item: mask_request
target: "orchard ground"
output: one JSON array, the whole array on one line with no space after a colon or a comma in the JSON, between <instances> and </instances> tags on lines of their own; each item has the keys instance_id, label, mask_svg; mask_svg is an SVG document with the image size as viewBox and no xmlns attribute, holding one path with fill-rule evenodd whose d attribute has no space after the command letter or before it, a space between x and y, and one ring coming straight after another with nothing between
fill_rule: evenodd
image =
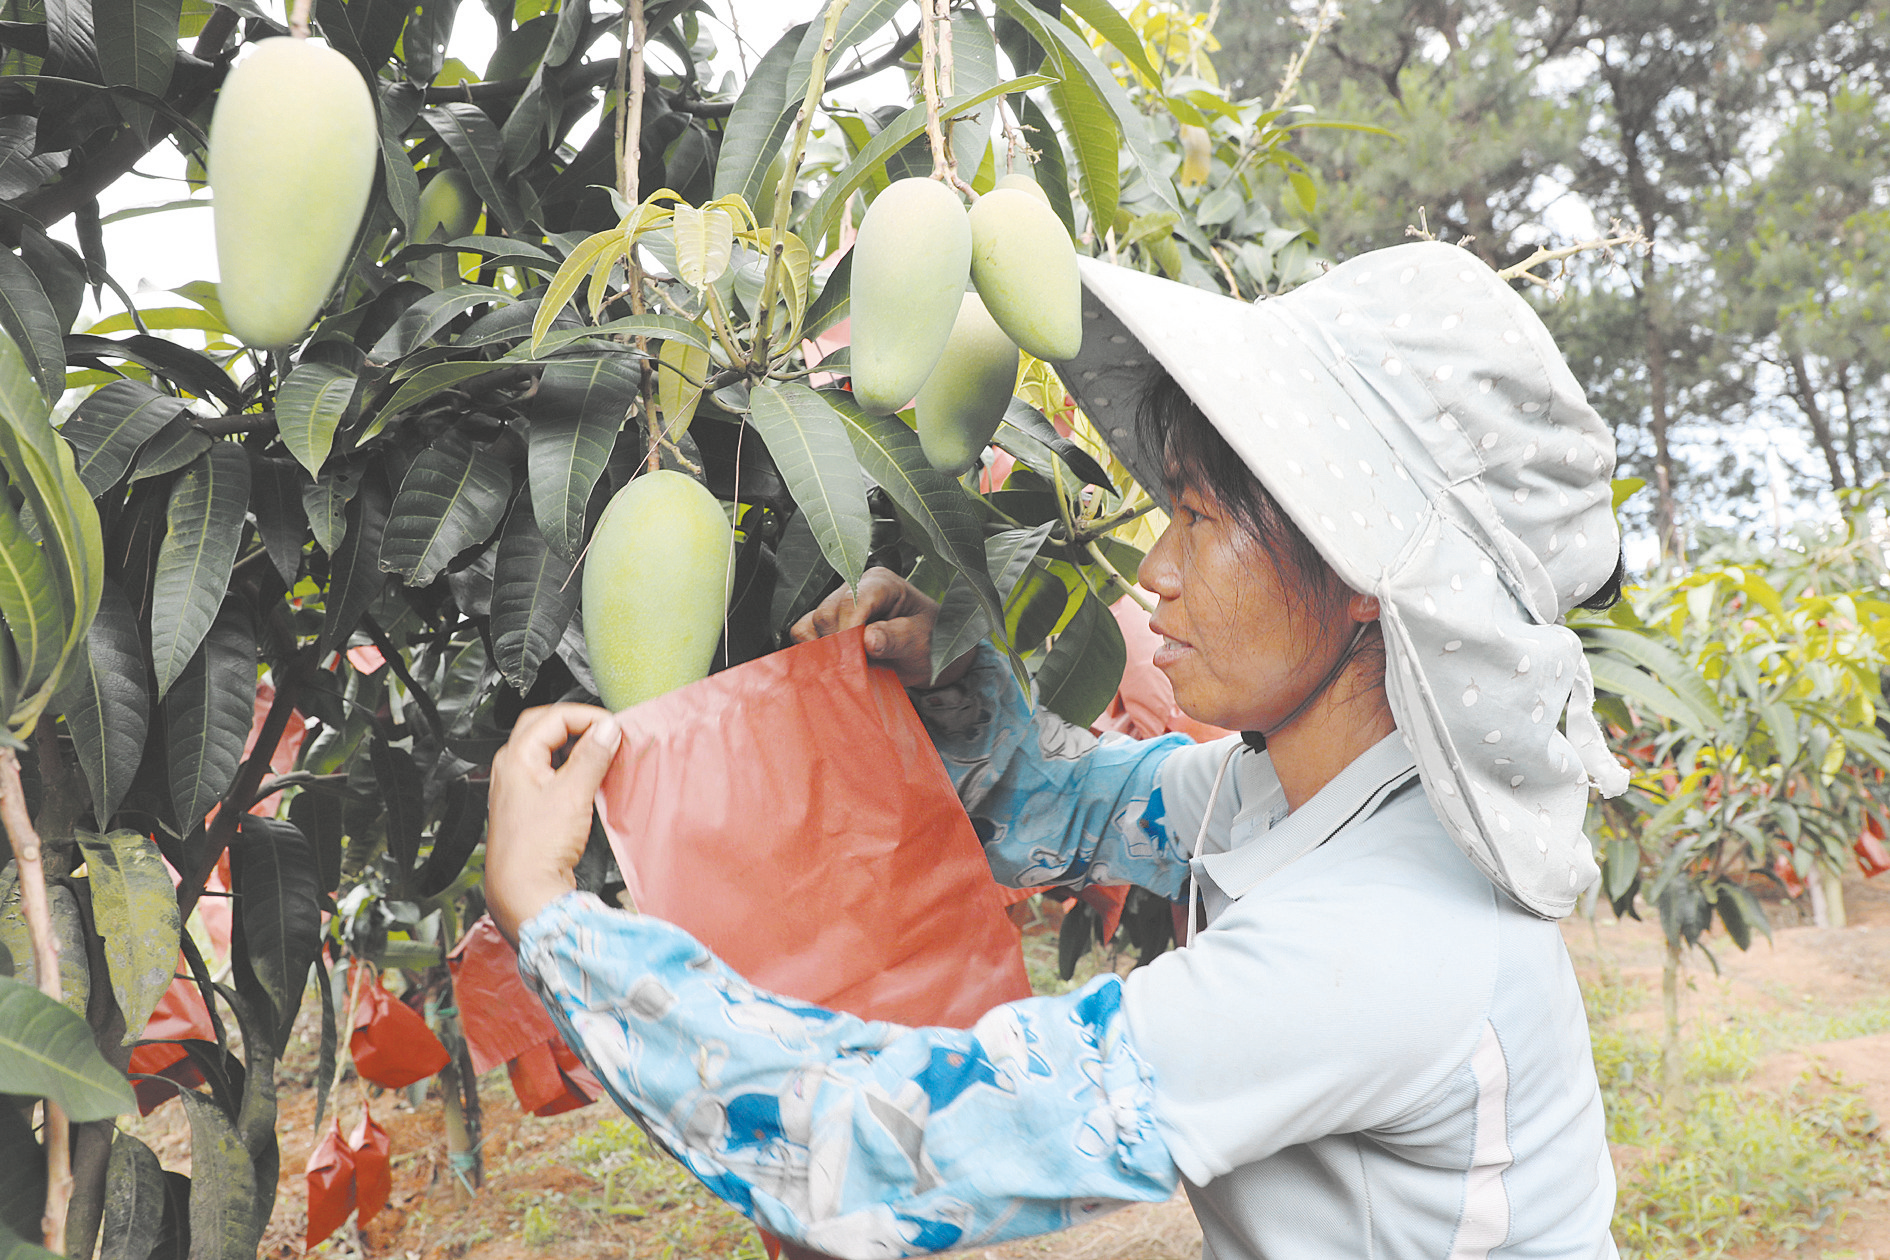
<instances>
[{"instance_id":1,"label":"orchard ground","mask_svg":"<svg viewBox=\"0 0 1890 1260\"><path fill-rule=\"evenodd\" d=\"M1846 884L1850 927L1780 926L1742 955L1722 935L1711 939L1721 975L1696 953L1682 979L1689 1102L1682 1113L1662 1107L1649 1088L1657 1081L1662 943L1656 923L1573 918L1564 931L1588 996L1598 1066L1609 1094L1615 1163L1623 1191L1615 1232L1625 1254L1890 1260L1890 878ZM763 1254L749 1225L647 1145L638 1128L604 1102L551 1119L519 1114L500 1069L479 1082L485 1122L485 1185L469 1197L448 1171L441 1105L374 1090L373 1113L392 1135L394 1187L389 1207L361 1230L352 1221L312 1254L338 1260L385 1256L399 1260L588 1260L592 1257L746 1260ZM1186 1201L1129 1207L1080 1230L972 1253L998 1260L1195 1260L1201 1239ZM310 1003L280 1077L283 1176L262 1256L300 1256L307 1204L302 1173L314 1134L316 1038ZM189 1134L178 1105L168 1104L132 1126L172 1169L190 1169ZM1057 910L1044 905L1026 927L1027 956L1039 991L1063 991L1054 974ZM348 1129L359 1116L363 1089L351 1076L331 1097ZM1111 961L1094 950L1072 984ZM1771 901L1774 921L1795 922L1795 908Z\"/></svg>"}]
</instances>

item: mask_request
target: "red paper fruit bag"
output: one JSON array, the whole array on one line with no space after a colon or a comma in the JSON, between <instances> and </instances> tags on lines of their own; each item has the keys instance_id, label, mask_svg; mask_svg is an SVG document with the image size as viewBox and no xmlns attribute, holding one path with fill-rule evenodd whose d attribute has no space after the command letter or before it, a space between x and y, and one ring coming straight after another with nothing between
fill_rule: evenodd
<instances>
[{"instance_id":1,"label":"red paper fruit bag","mask_svg":"<svg viewBox=\"0 0 1890 1260\"><path fill-rule=\"evenodd\" d=\"M687 929L745 978L764 988L866 1018L910 1025L969 1026L993 1006L1030 995L1017 930L1008 919L979 842L920 720L892 670L867 665L862 630L856 629L737 666L618 714L625 736L597 799L604 826L637 908Z\"/></svg>"},{"instance_id":2,"label":"red paper fruit bag","mask_svg":"<svg viewBox=\"0 0 1890 1260\"><path fill-rule=\"evenodd\" d=\"M350 1051L358 1074L364 1079L390 1089L400 1088L435 1075L451 1061L446 1049L421 1016L385 990L378 978L369 978L361 987L350 1040Z\"/></svg>"}]
</instances>

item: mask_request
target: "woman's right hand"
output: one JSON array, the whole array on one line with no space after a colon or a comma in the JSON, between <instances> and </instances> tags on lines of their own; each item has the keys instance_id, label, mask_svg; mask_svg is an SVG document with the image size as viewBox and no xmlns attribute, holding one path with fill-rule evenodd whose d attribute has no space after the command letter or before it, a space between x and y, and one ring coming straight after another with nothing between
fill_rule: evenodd
<instances>
[{"instance_id":1,"label":"woman's right hand","mask_svg":"<svg viewBox=\"0 0 1890 1260\"><path fill-rule=\"evenodd\" d=\"M875 567L864 572L856 592L842 586L789 629L794 642L807 642L864 625L866 654L874 662L894 669L903 685L910 687L945 686L960 679L969 667L973 654L968 653L946 666L935 680L931 675L932 634L941 606L890 569Z\"/></svg>"}]
</instances>

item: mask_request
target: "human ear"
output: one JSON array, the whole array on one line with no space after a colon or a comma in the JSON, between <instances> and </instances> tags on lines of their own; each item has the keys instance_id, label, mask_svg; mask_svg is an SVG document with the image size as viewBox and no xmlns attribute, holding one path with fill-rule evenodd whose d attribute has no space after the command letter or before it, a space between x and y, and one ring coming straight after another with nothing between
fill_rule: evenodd
<instances>
[{"instance_id":1,"label":"human ear","mask_svg":"<svg viewBox=\"0 0 1890 1260\"><path fill-rule=\"evenodd\" d=\"M1347 611L1351 620L1362 623L1378 620L1381 615L1381 606L1378 597L1355 593L1348 600Z\"/></svg>"}]
</instances>

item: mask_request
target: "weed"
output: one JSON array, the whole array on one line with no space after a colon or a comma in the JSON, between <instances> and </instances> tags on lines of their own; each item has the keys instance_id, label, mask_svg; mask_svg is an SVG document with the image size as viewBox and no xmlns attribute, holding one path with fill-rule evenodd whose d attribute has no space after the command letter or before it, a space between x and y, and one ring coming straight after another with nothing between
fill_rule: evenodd
<instances>
[{"instance_id":1,"label":"weed","mask_svg":"<svg viewBox=\"0 0 1890 1260\"><path fill-rule=\"evenodd\" d=\"M1605 976L1588 990L1595 1064L1604 1096L1609 1139L1622 1166L1613 1230L1624 1257L1714 1256L1743 1247L1789 1250L1836 1223L1846 1200L1874 1185L1890 1184L1890 1159L1873 1132L1876 1122L1859 1095L1841 1080L1808 1072L1784 1095L1762 1093L1741 1085L1766 1053L1789 1041L1805 1040L1798 1015L1754 1025L1741 1018L1696 1029L1685 1044L1687 1096L1669 1108L1659 1096L1659 1049L1652 1037L1620 1025L1618 1017L1632 1009L1617 981ZM1826 1016L1831 1030L1845 1025Z\"/></svg>"}]
</instances>

